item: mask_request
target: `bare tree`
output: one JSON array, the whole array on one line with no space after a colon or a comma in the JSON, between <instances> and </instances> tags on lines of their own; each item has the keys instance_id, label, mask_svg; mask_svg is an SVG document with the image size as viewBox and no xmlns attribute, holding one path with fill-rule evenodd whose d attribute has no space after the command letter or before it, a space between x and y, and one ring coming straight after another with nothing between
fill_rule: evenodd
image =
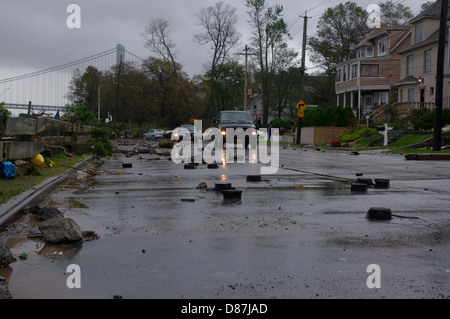
<instances>
[{"instance_id":1,"label":"bare tree","mask_svg":"<svg viewBox=\"0 0 450 319\"><path fill-rule=\"evenodd\" d=\"M218 79L221 75L222 68L219 67L228 62L230 52L237 44L240 36L235 27L238 20L236 12L236 8L224 3L221 0L214 5L203 9L195 15L198 19L198 25L202 26L206 32L195 35L195 39L199 44L204 45L211 44L212 56L209 72L209 77L211 93L208 105L208 111L211 111L214 98L215 87Z\"/></svg>"},{"instance_id":2,"label":"bare tree","mask_svg":"<svg viewBox=\"0 0 450 319\"><path fill-rule=\"evenodd\" d=\"M379 3L381 10L381 23L384 24L398 25L405 24L409 24L409 20L411 20L414 16L411 10L408 6L404 6L400 1L393 2L392 0L387 0L383 3Z\"/></svg>"},{"instance_id":3,"label":"bare tree","mask_svg":"<svg viewBox=\"0 0 450 319\"><path fill-rule=\"evenodd\" d=\"M145 28L145 32L141 35L145 38L145 47L149 49L151 52L155 53L161 57L163 61L170 63L172 67L172 71L176 71L176 64L173 50L176 46L170 38L169 24L167 20L160 18L151 21Z\"/></svg>"},{"instance_id":4,"label":"bare tree","mask_svg":"<svg viewBox=\"0 0 450 319\"><path fill-rule=\"evenodd\" d=\"M282 45L284 41L289 35L286 24L283 18L283 6L277 5L268 8L266 0L246 0L245 6L250 9L247 13L249 17L248 23L252 29L252 42L256 49L257 62L260 70L261 81L263 94L263 125L267 125L270 105L272 84L275 61L275 51Z\"/></svg>"}]
</instances>

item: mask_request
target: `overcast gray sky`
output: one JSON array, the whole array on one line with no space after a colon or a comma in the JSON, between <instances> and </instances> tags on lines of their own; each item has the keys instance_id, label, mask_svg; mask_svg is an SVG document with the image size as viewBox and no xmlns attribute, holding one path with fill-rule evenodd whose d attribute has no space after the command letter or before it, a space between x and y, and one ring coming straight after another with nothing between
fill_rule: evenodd
<instances>
[{"instance_id":1,"label":"overcast gray sky","mask_svg":"<svg viewBox=\"0 0 450 319\"><path fill-rule=\"evenodd\" d=\"M203 31L196 23L195 13L218 2L210 0L130 0L124 1L110 0L0 0L0 79L11 77L56 66L96 54L113 48L119 43L124 45L128 51L142 58L147 58L151 54L144 46L144 42L141 35L148 23L157 18L164 18L170 23L171 37L177 46L178 60L190 76L204 72L202 67L207 60L209 53L208 48L200 45L193 40L194 35ZM318 18L327 7L333 7L346 1L338 0L267 0L270 6L277 4L283 5L285 10L284 16L294 37L291 46L301 51L302 27L304 21L298 17L308 10L308 16L312 16L308 24L308 34L313 35L316 31ZM238 29L242 36L241 43L242 49L248 42L249 36L245 0L224 0L224 2L237 8L239 18ZM81 29L69 29L65 23L70 14L66 12L67 6L73 3L81 7ZM397 0L410 7L415 14L419 13L420 5L426 0ZM364 9L370 4L380 2L372 0L355 0Z\"/></svg>"}]
</instances>

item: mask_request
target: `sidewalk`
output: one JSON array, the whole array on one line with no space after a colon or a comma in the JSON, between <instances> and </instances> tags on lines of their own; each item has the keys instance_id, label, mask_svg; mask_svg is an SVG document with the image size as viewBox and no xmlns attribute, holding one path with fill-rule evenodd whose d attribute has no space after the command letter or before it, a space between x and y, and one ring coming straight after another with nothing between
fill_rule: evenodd
<instances>
[{"instance_id":1,"label":"sidewalk","mask_svg":"<svg viewBox=\"0 0 450 319\"><path fill-rule=\"evenodd\" d=\"M0 205L0 226L1 226L14 219L15 216L21 212L27 207L40 202L60 185L67 181L75 176L78 169L83 169L87 166L85 162L81 162L65 173L61 175L52 177L35 186L19 195ZM90 163L94 157L90 156L85 160Z\"/></svg>"}]
</instances>

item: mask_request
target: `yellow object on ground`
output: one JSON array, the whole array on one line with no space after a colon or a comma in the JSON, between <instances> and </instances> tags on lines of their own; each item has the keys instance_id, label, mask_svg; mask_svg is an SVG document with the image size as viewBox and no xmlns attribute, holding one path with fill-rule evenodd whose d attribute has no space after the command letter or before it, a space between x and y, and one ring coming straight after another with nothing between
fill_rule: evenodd
<instances>
[{"instance_id":1,"label":"yellow object on ground","mask_svg":"<svg viewBox=\"0 0 450 319\"><path fill-rule=\"evenodd\" d=\"M50 163L48 166L45 162L44 157L40 154L36 154L31 160L36 166L41 167L52 167L54 163L55 162L50 161Z\"/></svg>"}]
</instances>

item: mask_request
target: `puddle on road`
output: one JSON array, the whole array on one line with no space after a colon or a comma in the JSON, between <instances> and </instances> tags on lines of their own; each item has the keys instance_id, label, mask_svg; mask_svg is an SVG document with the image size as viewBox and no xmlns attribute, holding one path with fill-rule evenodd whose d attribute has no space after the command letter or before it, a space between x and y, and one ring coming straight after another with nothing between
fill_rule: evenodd
<instances>
[{"instance_id":1,"label":"puddle on road","mask_svg":"<svg viewBox=\"0 0 450 319\"><path fill-rule=\"evenodd\" d=\"M86 205L78 201L71 197L68 200L68 208L71 209L77 208L82 209L86 209L90 208Z\"/></svg>"}]
</instances>

